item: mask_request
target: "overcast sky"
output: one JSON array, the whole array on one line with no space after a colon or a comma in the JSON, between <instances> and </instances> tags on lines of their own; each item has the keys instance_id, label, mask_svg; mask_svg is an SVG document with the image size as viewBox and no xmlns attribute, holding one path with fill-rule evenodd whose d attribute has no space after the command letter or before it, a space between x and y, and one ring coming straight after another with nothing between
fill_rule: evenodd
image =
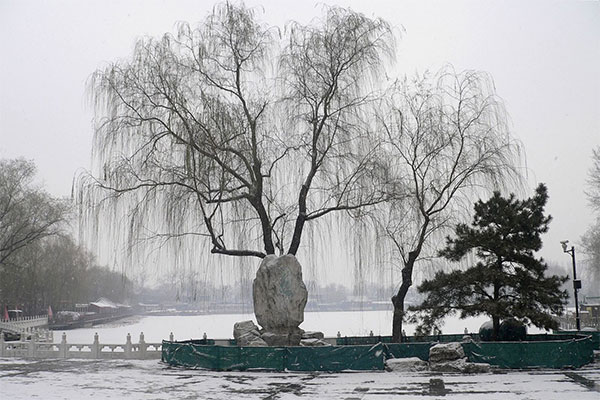
<instances>
[{"instance_id":1,"label":"overcast sky","mask_svg":"<svg viewBox=\"0 0 600 400\"><path fill-rule=\"evenodd\" d=\"M498 94L503 98L511 118L513 134L522 142L527 158L529 195L540 181L548 185L550 197L548 211L554 218L541 255L568 266L569 258L561 252L559 240L569 239L576 244L593 218L584 195L585 181L591 162L592 148L600 146L600 1L414 1L321 1L349 7L370 16L383 17L403 32L398 43L398 75L435 70L450 62L457 70L474 69L489 72L494 78ZM130 54L136 37L147 35L157 36L172 30L177 21L199 22L213 6L213 1L128 1L118 0L58 1L0 0L0 158L24 157L36 161L42 181L49 192L58 196L70 196L73 177L82 169L90 168L92 113L85 100L85 81L94 70ZM248 6L263 6L258 16L268 24L281 26L290 20L306 22L320 13L319 5L311 1L254 1L245 1Z\"/></svg>"}]
</instances>

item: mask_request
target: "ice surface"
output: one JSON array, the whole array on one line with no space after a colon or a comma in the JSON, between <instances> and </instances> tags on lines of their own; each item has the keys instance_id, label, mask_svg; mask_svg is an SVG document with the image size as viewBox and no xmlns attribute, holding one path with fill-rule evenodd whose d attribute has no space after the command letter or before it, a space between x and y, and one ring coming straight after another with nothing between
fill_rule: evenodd
<instances>
[{"instance_id":1,"label":"ice surface","mask_svg":"<svg viewBox=\"0 0 600 400\"><path fill-rule=\"evenodd\" d=\"M173 316L141 316L133 317L110 324L101 325L90 328L65 331L68 343L92 343L94 334L98 332L100 343L113 344L125 343L127 333L131 334L133 343L137 343L141 332L144 333L145 341L149 343L160 342L164 339L168 339L172 331L176 340L199 339L206 333L209 338L224 339L233 337L233 326L235 322L250 320L256 321L253 314L227 314L225 315ZM304 322L299 326L306 331L320 331L329 337L335 337L338 331L344 336L367 336L372 330L375 336L391 335L392 311L381 311L345 312L335 311L333 312L306 312ZM469 332L477 332L482 323L486 321L486 316L461 320L457 318L448 318L442 328L444 333L462 333L466 327ZM404 329L408 335L413 335L415 325L405 324ZM54 342L58 344L61 340L62 331L54 331ZM542 332L540 330L529 328L530 333Z\"/></svg>"}]
</instances>

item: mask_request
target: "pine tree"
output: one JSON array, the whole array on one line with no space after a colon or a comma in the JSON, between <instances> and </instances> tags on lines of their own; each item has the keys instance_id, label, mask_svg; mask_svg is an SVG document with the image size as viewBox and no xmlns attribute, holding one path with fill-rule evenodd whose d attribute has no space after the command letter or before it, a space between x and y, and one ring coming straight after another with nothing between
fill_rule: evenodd
<instances>
[{"instance_id":1,"label":"pine tree","mask_svg":"<svg viewBox=\"0 0 600 400\"><path fill-rule=\"evenodd\" d=\"M513 193L506 199L497 192L486 202L479 201L474 205L475 215L471 226L459 223L455 229L455 238L447 237L447 246L439 254L451 261L459 261L469 254L474 253L478 260L476 264L464 270L437 273L433 279L424 281L417 290L427 296L422 304L412 309L421 321L420 331L430 331L445 316L459 312L460 318L489 314L493 322L493 338L498 337L500 321L510 318L545 329L554 329L558 327L557 322L552 316L562 314L568 295L560 286L567 280L566 276L545 276L548 267L544 260L536 258L534 253L542 248L541 234L547 232L551 217L543 214L548 197L546 185L540 184L532 198L517 201Z\"/></svg>"}]
</instances>

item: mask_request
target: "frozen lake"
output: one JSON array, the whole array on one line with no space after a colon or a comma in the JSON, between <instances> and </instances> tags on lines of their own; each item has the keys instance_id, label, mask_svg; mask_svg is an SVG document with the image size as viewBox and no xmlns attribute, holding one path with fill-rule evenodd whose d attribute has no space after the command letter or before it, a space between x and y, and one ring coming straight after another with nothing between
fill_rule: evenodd
<instances>
[{"instance_id":1,"label":"frozen lake","mask_svg":"<svg viewBox=\"0 0 600 400\"><path fill-rule=\"evenodd\" d=\"M68 343L92 343L94 333L98 332L100 343L124 343L127 333L131 334L133 342L137 342L140 334L144 333L145 341L150 343L168 340L171 331L176 340L199 339L206 333L209 338L220 339L233 337L232 330L235 322L246 320L256 321L253 314L226 314L222 315L176 316L136 316L109 324L100 325L90 328L66 331ZM304 322L300 327L307 331L321 331L327 336L332 337L336 336L338 331L344 336L367 336L372 330L374 335L391 335L392 311L365 311L361 312L351 311L334 311L332 312L306 312ZM462 333L466 327L469 332L477 332L482 323L486 321L486 317L463 319L454 318L448 319L442 329L444 333ZM404 327L407 335L413 335L415 326L407 324ZM61 339L61 331L54 331L54 341L58 343ZM541 331L530 327L530 333L536 333Z\"/></svg>"}]
</instances>

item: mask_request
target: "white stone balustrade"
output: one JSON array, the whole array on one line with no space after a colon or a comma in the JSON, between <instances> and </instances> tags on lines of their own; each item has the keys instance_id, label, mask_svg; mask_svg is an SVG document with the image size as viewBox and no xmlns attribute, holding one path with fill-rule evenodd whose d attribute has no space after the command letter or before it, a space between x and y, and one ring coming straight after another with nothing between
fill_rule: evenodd
<instances>
[{"instance_id":1,"label":"white stone balustrade","mask_svg":"<svg viewBox=\"0 0 600 400\"><path fill-rule=\"evenodd\" d=\"M143 331L137 343L133 344L129 333L124 344L106 344L100 343L97 332L94 336L93 344L72 344L67 342L67 335L63 333L60 343L53 343L35 341L33 335L31 340L11 341L4 341L3 335L0 335L0 357L42 358L54 358L67 359L71 358L90 359L161 359L162 343L145 343Z\"/></svg>"},{"instance_id":2,"label":"white stone balustrade","mask_svg":"<svg viewBox=\"0 0 600 400\"><path fill-rule=\"evenodd\" d=\"M48 315L40 315L38 316L29 316L17 318L11 318L10 320L0 319L0 327L4 324L9 324L13 326L18 326L24 328L37 328L49 325L48 324Z\"/></svg>"}]
</instances>

